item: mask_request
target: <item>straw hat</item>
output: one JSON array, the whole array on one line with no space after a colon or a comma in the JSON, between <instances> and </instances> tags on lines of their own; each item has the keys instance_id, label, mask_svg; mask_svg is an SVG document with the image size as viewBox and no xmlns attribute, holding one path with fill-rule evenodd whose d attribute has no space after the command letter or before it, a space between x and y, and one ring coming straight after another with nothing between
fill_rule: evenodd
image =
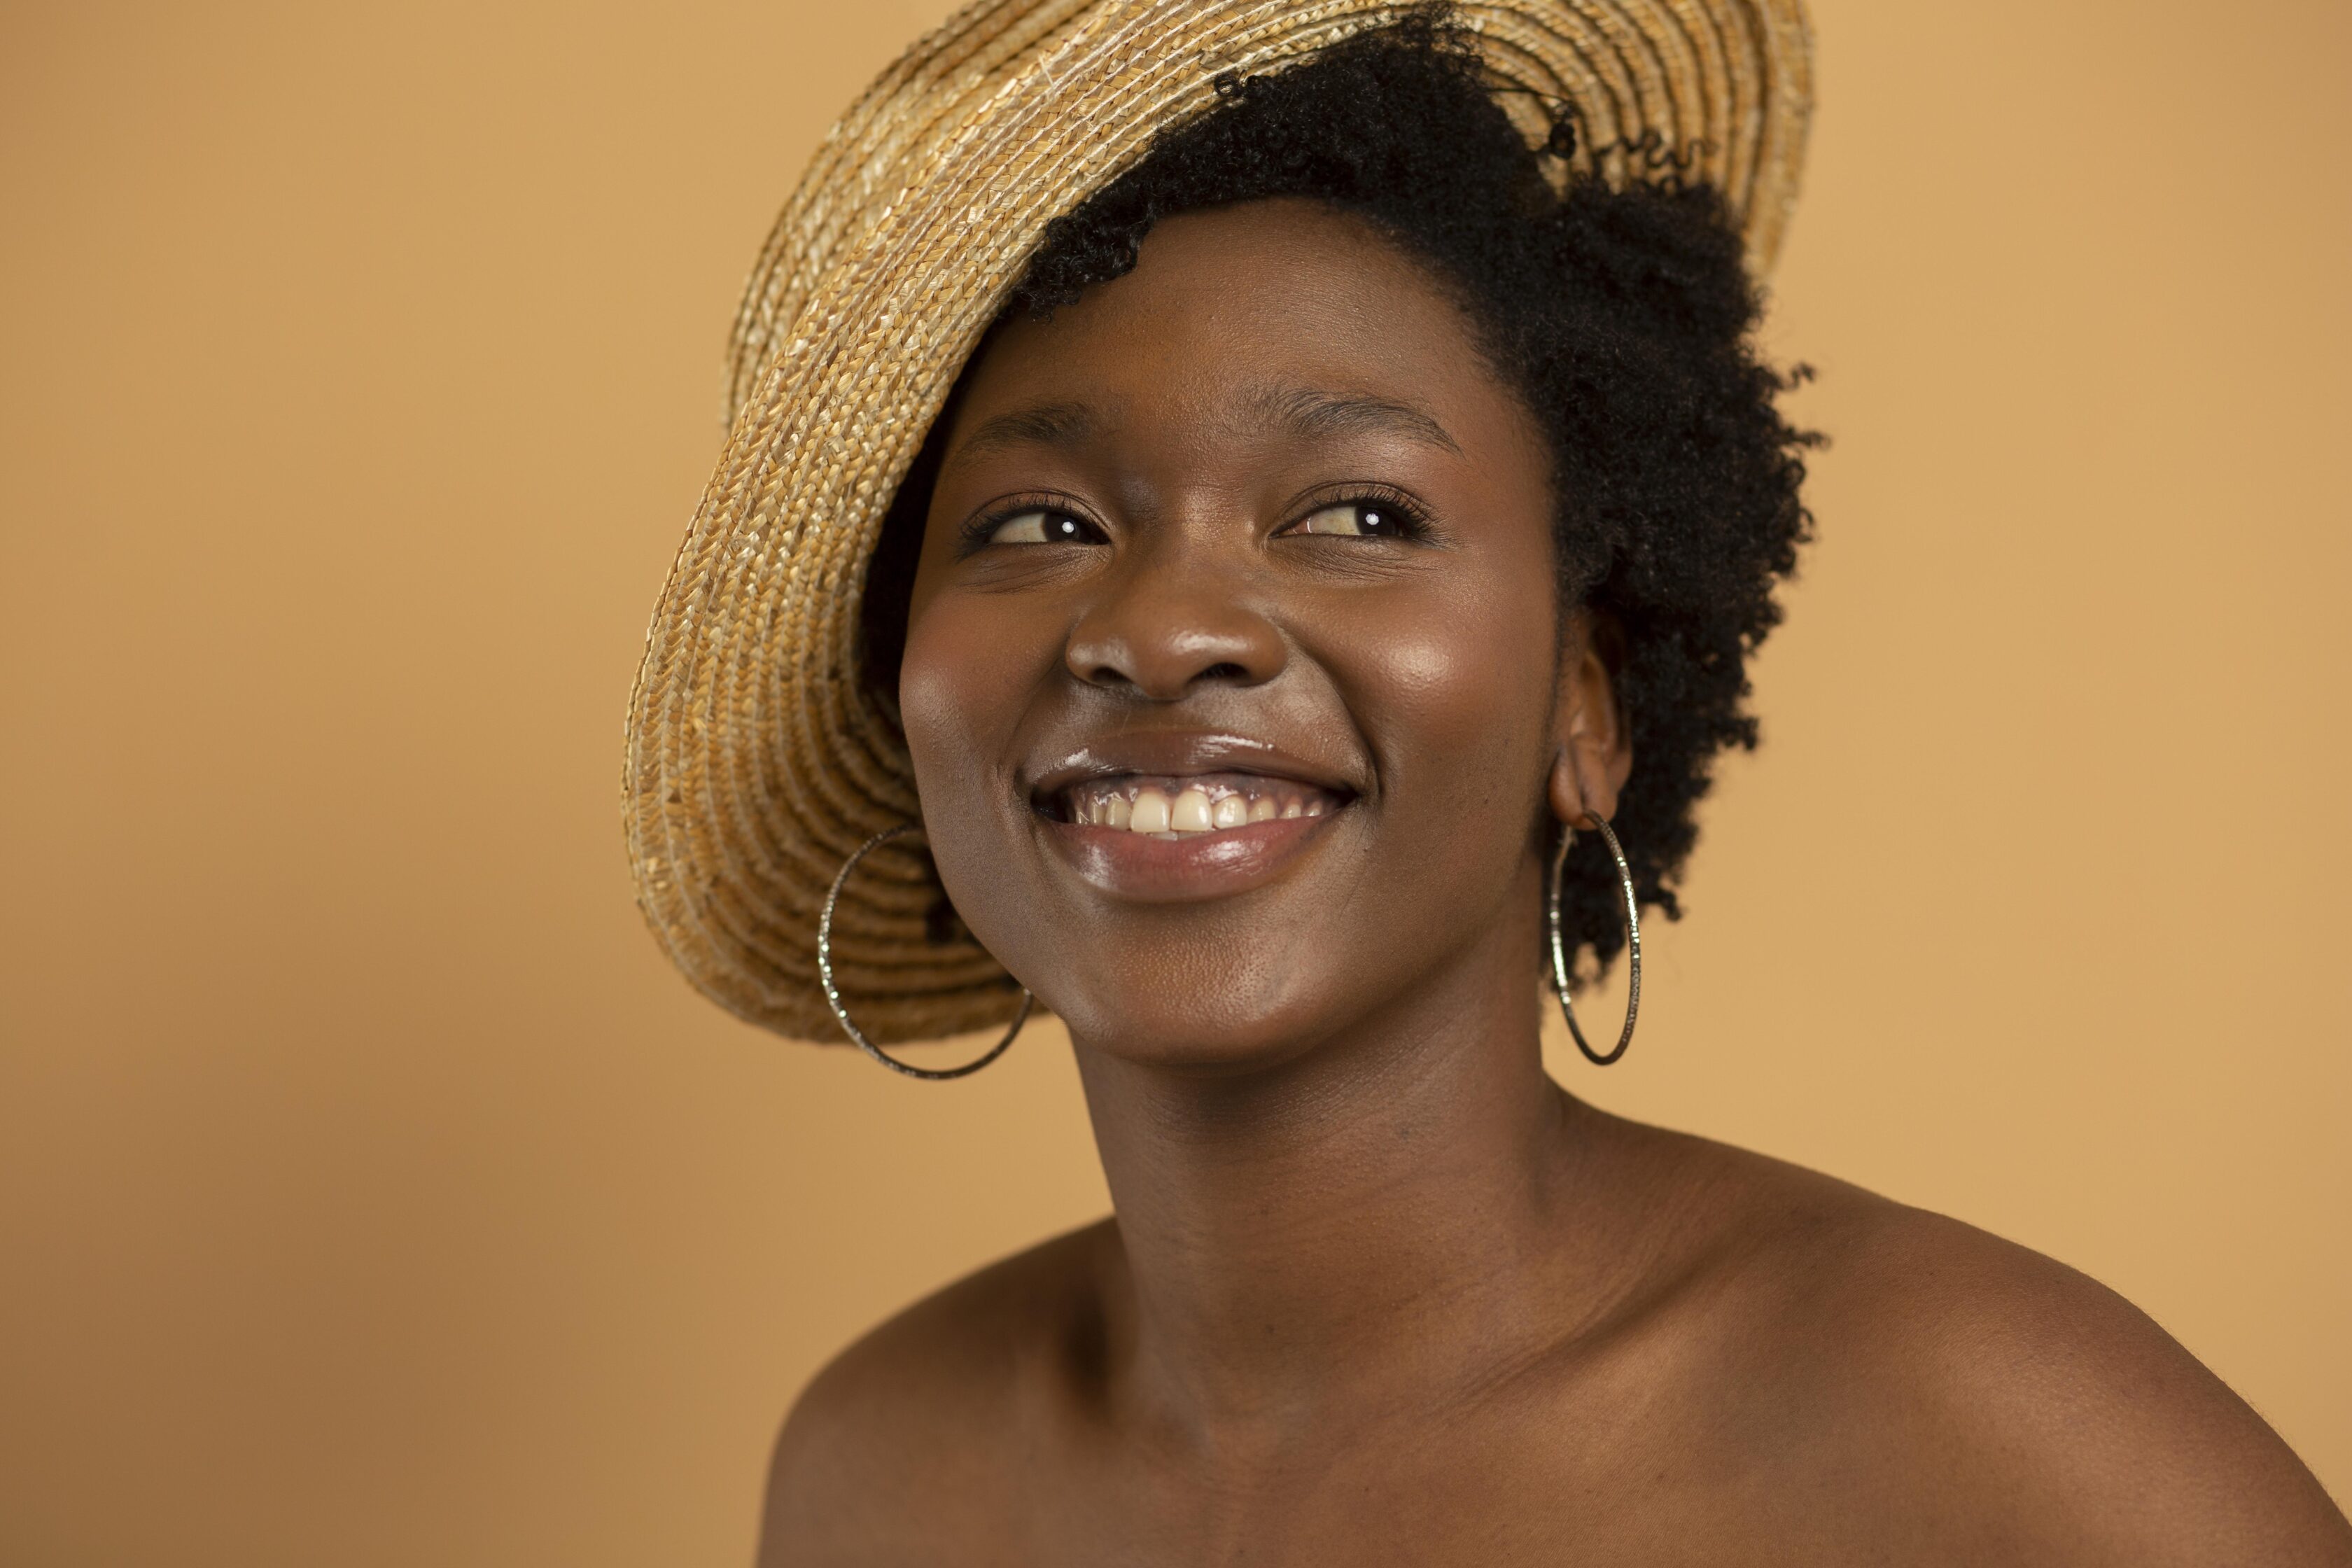
<instances>
[{"instance_id":1,"label":"straw hat","mask_svg":"<svg viewBox=\"0 0 2352 1568\"><path fill-rule=\"evenodd\" d=\"M1017 282L1047 223L1143 159L1155 135L1212 109L1220 74L1265 72L1414 9L1393 0L977 0L908 50L850 109L822 143L754 267L732 338L728 441L656 608L628 718L624 782L625 831L642 910L670 956L701 991L743 1018L797 1039L839 1039L816 975L814 931L827 887L851 852L880 829L920 816L897 713L859 679L864 570L894 494L970 354ZM1801 0L1474 0L1455 7L1497 79L1575 106L1579 166L1615 182L1641 175L1639 148L1673 154L1724 193L1743 225L1750 266L1759 278L1771 260L1795 194L1810 103L1810 41ZM940 891L926 858L902 839L869 855L842 898L833 937L836 983L866 1033L885 1044L1000 1026L1017 1005L1017 990L982 948L940 914ZM1503 95L1534 143L1549 129L1532 96Z\"/></svg>"}]
</instances>

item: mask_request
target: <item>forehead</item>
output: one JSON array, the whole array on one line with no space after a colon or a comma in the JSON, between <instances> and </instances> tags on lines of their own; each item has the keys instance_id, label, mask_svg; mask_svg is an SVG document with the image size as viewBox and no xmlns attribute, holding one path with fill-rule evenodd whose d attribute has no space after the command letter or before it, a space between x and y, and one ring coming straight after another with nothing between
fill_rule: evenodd
<instances>
[{"instance_id":1,"label":"forehead","mask_svg":"<svg viewBox=\"0 0 2352 1568\"><path fill-rule=\"evenodd\" d=\"M950 435L950 463L1009 438L1056 442L1150 434L1223 439L1288 423L1315 399L1426 412L1464 447L1528 441L1533 421L1480 351L1473 321L1427 268L1367 221L1317 202L1278 198L1181 215L1157 223L1141 246L1136 268L1040 321L1018 313L994 335L972 367Z\"/></svg>"}]
</instances>

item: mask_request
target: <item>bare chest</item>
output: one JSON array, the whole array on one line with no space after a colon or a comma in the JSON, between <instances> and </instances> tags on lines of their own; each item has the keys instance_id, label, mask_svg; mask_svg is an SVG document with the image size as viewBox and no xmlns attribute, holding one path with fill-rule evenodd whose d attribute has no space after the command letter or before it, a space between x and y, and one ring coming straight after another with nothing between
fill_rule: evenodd
<instances>
[{"instance_id":1,"label":"bare chest","mask_svg":"<svg viewBox=\"0 0 2352 1568\"><path fill-rule=\"evenodd\" d=\"M1749 1423L1687 1404L1612 1401L1583 1412L1556 1409L1539 1420L1508 1410L1339 1442L1310 1433L1250 1452L1213 1455L1112 1440L1029 1447L1027 1466L1000 1472L1001 1503L954 1530L964 1561L1027 1564L1240 1565L1299 1568L1308 1565L1590 1563L1673 1565L1969 1561L1977 1546L1943 1531L1867 1458L1867 1434L1823 1442L1790 1431L1778 1449Z\"/></svg>"}]
</instances>

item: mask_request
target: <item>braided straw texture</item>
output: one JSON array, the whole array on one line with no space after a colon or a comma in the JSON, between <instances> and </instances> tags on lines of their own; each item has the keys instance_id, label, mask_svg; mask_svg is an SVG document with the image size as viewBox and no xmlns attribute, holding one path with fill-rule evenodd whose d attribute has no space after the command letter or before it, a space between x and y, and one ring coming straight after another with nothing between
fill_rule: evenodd
<instances>
[{"instance_id":1,"label":"braided straw texture","mask_svg":"<svg viewBox=\"0 0 2352 1568\"><path fill-rule=\"evenodd\" d=\"M623 815L641 906L664 947L698 989L743 1018L797 1039L839 1038L816 975L817 914L837 868L873 833L921 815L897 717L860 680L858 642L865 568L891 500L969 355L1016 283L1046 224L1140 161L1155 135L1212 108L1217 75L1274 68L1410 10L1395 0L977 0L907 51L850 109L824 142L757 260L733 333L727 402L730 434L655 610L627 721ZM1473 0L1457 7L1498 82L1576 107L1579 166L1617 184L1675 163L1723 191L1740 218L1756 275L1769 268L1795 195L1810 104L1810 40L1800 0ZM1018 990L969 935L929 940L937 889L920 852L898 842L870 855L839 901L833 944L836 982L864 1029L887 1044L1001 1026L1018 1006ZM1523 92L1501 99L1535 142L1548 127L1543 104Z\"/></svg>"}]
</instances>

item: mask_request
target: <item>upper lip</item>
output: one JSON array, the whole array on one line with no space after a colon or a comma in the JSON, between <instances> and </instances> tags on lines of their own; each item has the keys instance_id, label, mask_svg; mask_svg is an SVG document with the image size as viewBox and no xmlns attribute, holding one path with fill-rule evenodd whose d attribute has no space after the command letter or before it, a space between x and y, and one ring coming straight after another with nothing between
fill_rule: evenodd
<instances>
[{"instance_id":1,"label":"upper lip","mask_svg":"<svg viewBox=\"0 0 2352 1568\"><path fill-rule=\"evenodd\" d=\"M1055 760L1031 781L1032 798L1043 800L1093 779L1129 775L1178 777L1235 773L1297 781L1340 796L1358 794L1358 784L1342 769L1287 752L1268 742L1230 731L1129 730L1087 742Z\"/></svg>"}]
</instances>

